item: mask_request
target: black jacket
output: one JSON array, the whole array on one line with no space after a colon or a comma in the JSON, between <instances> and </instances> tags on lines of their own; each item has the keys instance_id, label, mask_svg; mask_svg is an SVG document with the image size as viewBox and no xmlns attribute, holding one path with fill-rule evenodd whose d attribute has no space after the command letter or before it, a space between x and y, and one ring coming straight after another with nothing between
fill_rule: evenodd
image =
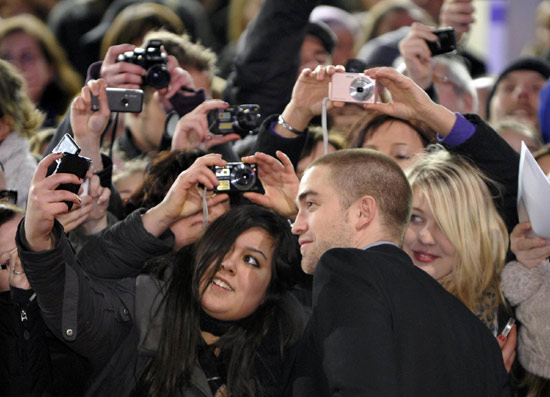
<instances>
[{"instance_id":1,"label":"black jacket","mask_svg":"<svg viewBox=\"0 0 550 397\"><path fill-rule=\"evenodd\" d=\"M382 244L365 250L336 248L327 251L321 258L315 271L313 285L313 313L299 348L298 357L293 371L294 379L286 394L296 396L434 396L481 397L509 395L507 376L498 344L492 334L461 302L446 291L436 280L414 265L406 253L394 245Z\"/></svg>"}]
</instances>

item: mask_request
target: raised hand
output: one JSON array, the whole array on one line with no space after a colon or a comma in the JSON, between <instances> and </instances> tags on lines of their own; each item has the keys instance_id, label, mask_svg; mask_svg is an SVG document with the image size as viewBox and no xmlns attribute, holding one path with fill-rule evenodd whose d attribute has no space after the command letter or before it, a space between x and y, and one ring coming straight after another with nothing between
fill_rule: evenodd
<instances>
[{"instance_id":1,"label":"raised hand","mask_svg":"<svg viewBox=\"0 0 550 397\"><path fill-rule=\"evenodd\" d=\"M510 235L510 247L512 251L516 256L517 261L528 268L534 268L546 260L546 258L550 257L550 241L546 240L543 238L532 235L530 222L524 222L515 226Z\"/></svg>"},{"instance_id":2,"label":"raised hand","mask_svg":"<svg viewBox=\"0 0 550 397\"><path fill-rule=\"evenodd\" d=\"M225 166L226 162L219 154L209 154L199 158L186 170L181 173L174 182L162 202L145 213L142 217L143 223L146 229L154 236L158 236L179 219L195 214L202 209L202 198L204 193L204 187L208 190L212 190L219 184L216 175L210 167L215 166ZM216 195L207 198L207 205L211 205ZM199 188L199 184L203 186ZM220 200L219 196L216 200Z\"/></svg>"},{"instance_id":3,"label":"raised hand","mask_svg":"<svg viewBox=\"0 0 550 397\"><path fill-rule=\"evenodd\" d=\"M129 89L140 89L143 79L146 74L146 70L140 66L129 62L116 62L119 55L129 51L133 51L136 47L130 44L122 44L109 47L102 64L100 72L100 76L104 79L109 87Z\"/></svg>"},{"instance_id":4,"label":"raised hand","mask_svg":"<svg viewBox=\"0 0 550 397\"><path fill-rule=\"evenodd\" d=\"M441 135L446 136L451 130L456 120L457 116L452 112L444 107L433 102L423 89L422 89L413 81L392 68L386 67L367 69L366 74L390 91L392 100L388 103L379 103L365 104L364 107L369 110L375 110L399 118L407 120L415 120L423 122L429 127Z\"/></svg>"},{"instance_id":5,"label":"raised hand","mask_svg":"<svg viewBox=\"0 0 550 397\"><path fill-rule=\"evenodd\" d=\"M207 116L209 112L218 109L226 109L229 105L225 102L218 100L207 100L195 108L194 110L180 118L177 124L172 141L171 150L190 150L199 148L207 150L214 146L227 142L240 139L239 135L234 133L225 135L210 134Z\"/></svg>"},{"instance_id":6,"label":"raised hand","mask_svg":"<svg viewBox=\"0 0 550 397\"><path fill-rule=\"evenodd\" d=\"M314 116L321 114L323 99L328 96L328 89L332 74L346 71L343 66L324 66L320 65L313 71L308 68L302 70L294 86L291 99L282 113L284 120L296 129L301 131L305 129ZM326 109L329 109L333 106L343 106L345 103L329 102Z\"/></svg>"},{"instance_id":7,"label":"raised hand","mask_svg":"<svg viewBox=\"0 0 550 397\"><path fill-rule=\"evenodd\" d=\"M454 28L457 38L457 42L466 33L470 31L470 26L475 20L474 16L475 8L472 4L472 0L446 0L443 4L440 11L440 19L442 27L450 27Z\"/></svg>"},{"instance_id":8,"label":"raised hand","mask_svg":"<svg viewBox=\"0 0 550 397\"><path fill-rule=\"evenodd\" d=\"M243 196L255 203L272 209L282 215L290 219L294 219L298 211L295 200L298 193L299 181L296 175L292 164L287 155L280 151L275 152L279 160L264 153L258 152L251 156L243 157L241 161L251 164L255 163L258 167L258 174L264 188L265 194L249 192L244 193Z\"/></svg>"},{"instance_id":9,"label":"raised hand","mask_svg":"<svg viewBox=\"0 0 550 397\"><path fill-rule=\"evenodd\" d=\"M55 217L68 211L67 204L63 201L69 201L75 204L80 204L81 200L78 195L66 190L55 190L59 185L64 183L81 184L82 180L75 175L66 173L58 173L47 177L47 171L49 166L56 160L62 157L62 154L52 153L41 160L35 171L30 187L26 214L24 222L26 238L30 249L35 251L51 249L55 243L51 234Z\"/></svg>"},{"instance_id":10,"label":"raised hand","mask_svg":"<svg viewBox=\"0 0 550 397\"><path fill-rule=\"evenodd\" d=\"M399 50L404 59L409 77L423 89L427 89L432 83L432 62L431 53L425 40L432 41L437 41L437 37L433 32L435 28L415 22L411 25L411 29L407 35L399 44Z\"/></svg>"}]
</instances>

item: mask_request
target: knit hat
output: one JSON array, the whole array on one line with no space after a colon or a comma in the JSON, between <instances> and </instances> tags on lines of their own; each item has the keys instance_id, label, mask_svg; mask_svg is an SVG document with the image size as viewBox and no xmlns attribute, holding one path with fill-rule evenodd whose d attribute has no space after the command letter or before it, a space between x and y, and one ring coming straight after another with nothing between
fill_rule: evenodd
<instances>
[{"instance_id":1,"label":"knit hat","mask_svg":"<svg viewBox=\"0 0 550 397\"><path fill-rule=\"evenodd\" d=\"M306 35L310 35L314 36L320 40L324 49L330 54L331 54L338 41L336 36L334 32L330 28L327 24L321 21L309 21L306 27Z\"/></svg>"},{"instance_id":2,"label":"knit hat","mask_svg":"<svg viewBox=\"0 0 550 397\"><path fill-rule=\"evenodd\" d=\"M490 116L490 107L492 99L500 82L511 72L521 70L534 71L539 73L547 80L550 76L550 65L540 58L536 57L522 57L510 63L500 74L494 84L488 96L487 101L487 118L491 117Z\"/></svg>"}]
</instances>

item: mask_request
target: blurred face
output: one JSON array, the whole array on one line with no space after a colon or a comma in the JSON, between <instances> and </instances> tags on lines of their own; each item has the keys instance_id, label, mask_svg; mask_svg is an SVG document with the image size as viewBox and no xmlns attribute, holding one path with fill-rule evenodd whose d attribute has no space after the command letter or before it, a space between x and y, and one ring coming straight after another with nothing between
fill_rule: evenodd
<instances>
[{"instance_id":1,"label":"blurred face","mask_svg":"<svg viewBox=\"0 0 550 397\"><path fill-rule=\"evenodd\" d=\"M196 89L204 88L207 99L212 97L211 80L209 75L206 71L202 71L194 67L187 66L185 65L181 65L185 70L189 72L192 78Z\"/></svg>"},{"instance_id":2,"label":"blurred face","mask_svg":"<svg viewBox=\"0 0 550 397\"><path fill-rule=\"evenodd\" d=\"M200 238L203 232L202 226L203 224L203 214L201 210L197 214L181 219L170 226L170 230L174 233L175 241L174 250L177 251L183 247L195 243ZM216 220L220 216L230 209L229 199L208 207L208 220L209 224Z\"/></svg>"},{"instance_id":3,"label":"blurred face","mask_svg":"<svg viewBox=\"0 0 550 397\"><path fill-rule=\"evenodd\" d=\"M53 68L49 64L37 40L26 33L22 32L14 32L4 37L0 44L0 57L10 62L21 72L27 83L27 91L30 98L36 105L39 101L45 88L54 78Z\"/></svg>"},{"instance_id":4,"label":"blurred face","mask_svg":"<svg viewBox=\"0 0 550 397\"><path fill-rule=\"evenodd\" d=\"M525 70L517 70L509 73L498 85L490 105L491 121L495 123L504 118L509 117L527 122L532 126L538 127L538 119L537 115L539 104L539 95L541 88L545 85L545 80L543 76L537 72Z\"/></svg>"},{"instance_id":5,"label":"blurred face","mask_svg":"<svg viewBox=\"0 0 550 397\"><path fill-rule=\"evenodd\" d=\"M166 113L158 98L151 89L144 101L142 113L128 113L129 126L135 143L142 152L146 153L158 150L163 136L166 117Z\"/></svg>"},{"instance_id":6,"label":"blurred face","mask_svg":"<svg viewBox=\"0 0 550 397\"><path fill-rule=\"evenodd\" d=\"M118 180L115 185L119 193L123 203L126 203L131 196L139 189L142 187L144 179L144 172L134 172L130 174L125 177Z\"/></svg>"},{"instance_id":7,"label":"blurred face","mask_svg":"<svg viewBox=\"0 0 550 397\"><path fill-rule=\"evenodd\" d=\"M379 24L374 37L377 37L381 35L398 29L404 26L410 26L414 22L420 20L413 15L407 11L401 10L397 10L387 14Z\"/></svg>"},{"instance_id":8,"label":"blurred face","mask_svg":"<svg viewBox=\"0 0 550 397\"><path fill-rule=\"evenodd\" d=\"M6 264L6 266L10 259L10 254L12 250L16 248L15 237L18 224L23 217L17 214L14 218L0 226L0 264ZM9 269L0 270L0 292L9 290Z\"/></svg>"},{"instance_id":9,"label":"blurred face","mask_svg":"<svg viewBox=\"0 0 550 397\"><path fill-rule=\"evenodd\" d=\"M339 23L329 22L328 23L331 29L336 34L338 41L336 46L333 51L332 58L332 63L335 65L344 65L347 60L354 57L354 50L355 40L352 34L346 27Z\"/></svg>"},{"instance_id":10,"label":"blurred face","mask_svg":"<svg viewBox=\"0 0 550 397\"><path fill-rule=\"evenodd\" d=\"M539 147L538 143L533 139L525 135L518 131L511 129L505 129L499 132L502 137L516 152L521 153L521 146L522 140L531 152L536 151Z\"/></svg>"},{"instance_id":11,"label":"blurred face","mask_svg":"<svg viewBox=\"0 0 550 397\"><path fill-rule=\"evenodd\" d=\"M407 124L397 121L390 121L384 123L380 126L372 133L367 135L363 143L362 147L377 150L393 158L404 171L416 162L415 155L424 151L424 147L418 133Z\"/></svg>"},{"instance_id":12,"label":"blurred face","mask_svg":"<svg viewBox=\"0 0 550 397\"><path fill-rule=\"evenodd\" d=\"M202 306L206 313L217 319L227 321L238 320L246 317L253 313L264 300L272 275L272 262L274 250L274 242L272 236L262 228L251 228L240 235L224 258L219 269L206 289L201 301Z\"/></svg>"},{"instance_id":13,"label":"blurred face","mask_svg":"<svg viewBox=\"0 0 550 397\"><path fill-rule=\"evenodd\" d=\"M445 234L441 230L436 221L436 220L423 192L418 189L414 189L413 196L413 208L410 222L406 230L403 244L403 248L411 258L414 264L429 274L437 280L442 278L451 272L456 259L456 250Z\"/></svg>"},{"instance_id":14,"label":"blurred face","mask_svg":"<svg viewBox=\"0 0 550 397\"><path fill-rule=\"evenodd\" d=\"M308 165L319 157L325 154L324 151L324 145L322 141L318 141L314 146L310 154L302 158L298 163L296 169L297 178L301 178L305 169L306 169ZM329 143L328 146L328 153L331 153L337 150L335 147Z\"/></svg>"},{"instance_id":15,"label":"blurred face","mask_svg":"<svg viewBox=\"0 0 550 397\"><path fill-rule=\"evenodd\" d=\"M301 49L301 64L299 68L299 73L305 68L315 69L319 65L324 65L330 63L330 54L327 53L319 39L311 35L306 35L303 43Z\"/></svg>"},{"instance_id":16,"label":"blurred face","mask_svg":"<svg viewBox=\"0 0 550 397\"><path fill-rule=\"evenodd\" d=\"M342 208L340 200L340 193L331 187L329 170L327 166L320 165L312 167L305 172L300 182L297 204L299 211L292 229L293 233L299 236L300 249L302 256L302 270L308 274L313 274L319 260L323 253L332 248L341 247L350 247L353 240L353 227L349 224L347 211Z\"/></svg>"}]
</instances>

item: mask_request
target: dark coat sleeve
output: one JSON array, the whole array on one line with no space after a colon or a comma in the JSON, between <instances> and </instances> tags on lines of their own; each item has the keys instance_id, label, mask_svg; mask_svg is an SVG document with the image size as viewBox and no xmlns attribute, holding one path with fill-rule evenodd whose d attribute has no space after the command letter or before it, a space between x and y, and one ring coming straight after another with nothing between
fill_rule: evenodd
<instances>
[{"instance_id":1,"label":"dark coat sleeve","mask_svg":"<svg viewBox=\"0 0 550 397\"><path fill-rule=\"evenodd\" d=\"M301 135L294 138L289 138L283 137L272 131L271 130L271 124L277 121L278 114L275 114L268 117L262 124L255 144L253 148L252 153L259 151L270 155L276 158L276 151L279 150L286 154L290 159L293 164L295 169L299 160L308 135L308 129Z\"/></svg>"},{"instance_id":2,"label":"dark coat sleeve","mask_svg":"<svg viewBox=\"0 0 550 397\"><path fill-rule=\"evenodd\" d=\"M121 279L127 277L136 277L141 271L146 261L155 257L171 252L174 242L174 236L171 231L167 231L159 238L154 237L144 228L141 215L144 211L136 210L123 220L117 223L95 235L89 236L87 243L77 255L83 269L91 276L104 279Z\"/></svg>"},{"instance_id":3,"label":"dark coat sleeve","mask_svg":"<svg viewBox=\"0 0 550 397\"><path fill-rule=\"evenodd\" d=\"M35 252L29 249L25 239L24 220L20 224L16 239L20 257L28 279L36 294L43 320L54 335L63 341L76 352L89 359L94 371L102 368L127 335L131 328L131 314L133 310L133 303L135 279L126 279L116 282L106 282L91 278L81 269L60 224L56 221L53 231L55 238L55 247L50 250Z\"/></svg>"},{"instance_id":4,"label":"dark coat sleeve","mask_svg":"<svg viewBox=\"0 0 550 397\"><path fill-rule=\"evenodd\" d=\"M300 51L305 35L305 28L312 9L317 5L318 1L314 0L272 0L264 2L259 12L255 18L248 26L239 41L232 71L228 79L226 88L224 92L224 100L232 104L239 104L252 103L261 105L262 115L270 115L281 112L290 99L293 87L297 77L300 60Z\"/></svg>"},{"instance_id":5,"label":"dark coat sleeve","mask_svg":"<svg viewBox=\"0 0 550 397\"><path fill-rule=\"evenodd\" d=\"M476 132L465 142L457 146L444 145L450 151L468 157L487 177L496 182L496 186L489 186L498 210L506 224L508 231L511 232L514 226L518 223L517 204L519 165L519 154L512 149L505 140L477 115L473 114L468 114L464 116L477 127Z\"/></svg>"}]
</instances>

